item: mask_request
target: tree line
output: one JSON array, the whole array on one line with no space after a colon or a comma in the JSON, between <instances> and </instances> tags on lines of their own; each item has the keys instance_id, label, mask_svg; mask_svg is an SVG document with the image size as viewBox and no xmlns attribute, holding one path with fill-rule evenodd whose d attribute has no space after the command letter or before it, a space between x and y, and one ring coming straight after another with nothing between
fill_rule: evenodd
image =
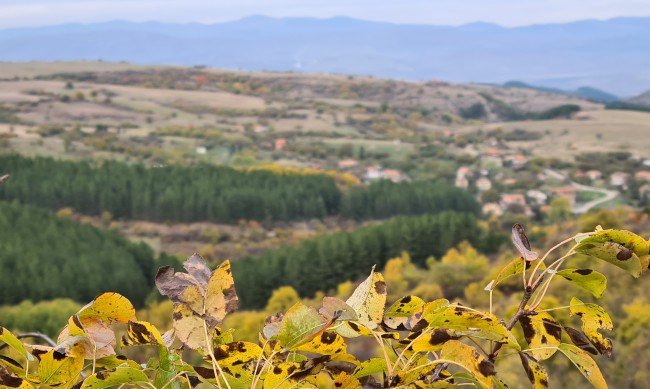
<instances>
[{"instance_id":1,"label":"tree line","mask_svg":"<svg viewBox=\"0 0 650 389\"><path fill-rule=\"evenodd\" d=\"M378 182L369 186L342 191L331 177L324 174L281 174L260 170L246 171L203 164L185 167L181 166L147 167L141 165L110 161L98 164L57 160L49 158L29 158L16 155L0 156L0 165L4 171L12 173L11 185L0 186L0 200L13 200L53 210L69 207L82 214L99 215L108 211L114 218L181 222L208 221L233 224L241 220L274 221L304 220L335 215L362 220L387 218L391 216L428 213L450 210L478 213L478 205L472 196L459 189L427 182L403 183Z\"/></svg>"},{"instance_id":2,"label":"tree line","mask_svg":"<svg viewBox=\"0 0 650 389\"><path fill-rule=\"evenodd\" d=\"M97 294L107 291L114 291L125 295L141 306L152 289L152 281L157 267L152 250L144 243L132 243L115 231L99 229L87 224L79 224L39 208L0 201L0 230L2 234L0 243L0 305L16 304L24 300L38 301L59 298L70 298L80 302L92 300ZM171 258L166 258L158 262L168 262Z\"/></svg>"},{"instance_id":3,"label":"tree line","mask_svg":"<svg viewBox=\"0 0 650 389\"><path fill-rule=\"evenodd\" d=\"M394 218L381 224L373 224L349 233L338 233L327 235L304 241L293 247L283 247L236 261L232 267L238 293L245 308L263 308L274 290L281 286L290 285L302 296L311 296L318 291L324 291L334 288L341 282L363 278L374 264L381 270L388 259L398 256L403 251L409 252L414 264L424 267L427 258L431 256L440 257L450 248L465 240L483 248L484 233L477 223L475 216L467 213L444 212L436 215L429 215Z\"/></svg>"}]
</instances>

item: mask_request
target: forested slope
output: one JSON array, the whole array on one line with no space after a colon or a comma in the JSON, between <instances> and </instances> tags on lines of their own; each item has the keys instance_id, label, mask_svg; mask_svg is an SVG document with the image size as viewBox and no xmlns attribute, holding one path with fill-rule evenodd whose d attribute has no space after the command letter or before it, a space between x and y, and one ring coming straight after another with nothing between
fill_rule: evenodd
<instances>
[{"instance_id":1,"label":"forested slope","mask_svg":"<svg viewBox=\"0 0 650 389\"><path fill-rule=\"evenodd\" d=\"M478 204L470 194L447 185L424 182L395 184L385 181L343 192L331 177L324 174L278 174L266 171L245 171L202 164L188 167L168 166L153 168L116 162L105 162L99 165L42 158L28 158L16 155L0 156L0 166L12 175L11 185L0 186L0 199L17 201L53 210L70 207L83 214L98 215L105 211L117 218L181 222L210 221L224 223L234 223L240 220L275 221L305 220L335 215L362 220L387 218L398 215L411 215L440 212L447 210L479 213Z\"/></svg>"},{"instance_id":2,"label":"forested slope","mask_svg":"<svg viewBox=\"0 0 650 389\"><path fill-rule=\"evenodd\" d=\"M112 230L100 230L90 225L77 223L56 216L50 212L38 208L0 201L0 229L2 237L0 241L0 305L17 303L27 299L34 301L65 297L81 302L90 300L100 293L106 291L114 291L126 295L137 304L142 304L152 288L152 281L157 267L152 250L144 244L134 244Z\"/></svg>"},{"instance_id":3,"label":"forested slope","mask_svg":"<svg viewBox=\"0 0 650 389\"><path fill-rule=\"evenodd\" d=\"M445 212L435 215L428 215L413 217L399 217L380 224L365 227L350 233L338 233L304 241L296 247L284 247L266 252L260 255L242 259L234 263L232 267L243 307L260 308L264 306L273 291L282 285L289 285L295 288L301 296L311 296L316 292L333 288L343 281L360 279L374 265L381 270L388 259L398 256L403 251L408 251L416 265L424 266L426 259L431 256L440 257L448 249L465 240L480 245L482 233L474 216L466 213Z\"/></svg>"}]
</instances>

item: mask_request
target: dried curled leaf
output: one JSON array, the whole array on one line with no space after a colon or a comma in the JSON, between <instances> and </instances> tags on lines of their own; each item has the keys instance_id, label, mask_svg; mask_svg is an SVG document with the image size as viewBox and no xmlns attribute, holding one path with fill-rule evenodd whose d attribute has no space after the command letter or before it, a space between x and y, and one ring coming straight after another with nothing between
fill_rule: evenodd
<instances>
[{"instance_id":1,"label":"dried curled leaf","mask_svg":"<svg viewBox=\"0 0 650 389\"><path fill-rule=\"evenodd\" d=\"M550 358L556 351L561 342L562 326L556 322L554 318L547 312L541 312L534 316L524 315L519 318L519 322L522 328L526 341L530 348L535 350L529 352L538 361Z\"/></svg>"},{"instance_id":2,"label":"dried curled leaf","mask_svg":"<svg viewBox=\"0 0 650 389\"><path fill-rule=\"evenodd\" d=\"M531 251L531 247L528 239L523 228L520 224L515 224L512 228L512 241L524 260L528 262L536 260L538 257L538 253Z\"/></svg>"},{"instance_id":3,"label":"dried curled leaf","mask_svg":"<svg viewBox=\"0 0 650 389\"><path fill-rule=\"evenodd\" d=\"M28 389L33 389L32 384L27 381L27 380L14 375L6 368L0 364L0 387L4 389L5 388Z\"/></svg>"},{"instance_id":4,"label":"dried curled leaf","mask_svg":"<svg viewBox=\"0 0 650 389\"><path fill-rule=\"evenodd\" d=\"M187 273L175 272L170 266L159 269L156 279L156 285L162 294L169 297L175 304L174 309L174 329L178 338L190 348L198 349L206 347L206 330L211 331L224 319L227 314L236 310L238 305L238 298L235 290L229 261L223 262L215 271L211 272L204 259L195 253L183 263Z\"/></svg>"},{"instance_id":5,"label":"dried curled leaf","mask_svg":"<svg viewBox=\"0 0 650 389\"><path fill-rule=\"evenodd\" d=\"M582 330L586 336L601 354L611 357L612 349L612 344L611 340L603 337L598 331L599 329L612 330L613 326L612 320L602 307L595 304L586 304L574 297L571 301L570 314L580 316L582 323Z\"/></svg>"},{"instance_id":6,"label":"dried curled leaf","mask_svg":"<svg viewBox=\"0 0 650 389\"><path fill-rule=\"evenodd\" d=\"M599 355L598 350L592 345L587 337L580 331L570 327L565 326L564 329L570 338L573 344L581 349L586 351L594 355Z\"/></svg>"}]
</instances>

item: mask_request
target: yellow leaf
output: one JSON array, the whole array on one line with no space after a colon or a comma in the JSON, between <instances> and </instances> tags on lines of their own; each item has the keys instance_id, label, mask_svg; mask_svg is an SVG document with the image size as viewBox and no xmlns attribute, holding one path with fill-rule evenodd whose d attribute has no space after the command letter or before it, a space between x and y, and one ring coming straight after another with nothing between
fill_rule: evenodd
<instances>
[{"instance_id":1,"label":"yellow leaf","mask_svg":"<svg viewBox=\"0 0 650 389\"><path fill-rule=\"evenodd\" d=\"M338 389L362 389L362 386L358 379L353 376L343 372L337 376L334 381L334 387Z\"/></svg>"},{"instance_id":2,"label":"yellow leaf","mask_svg":"<svg viewBox=\"0 0 650 389\"><path fill-rule=\"evenodd\" d=\"M66 355L55 350L51 350L40 357L40 362L38 368L38 377L41 383L51 386L57 386L67 384L73 380L77 379L79 374L83 368L84 358L79 358L67 357Z\"/></svg>"},{"instance_id":3,"label":"yellow leaf","mask_svg":"<svg viewBox=\"0 0 650 389\"><path fill-rule=\"evenodd\" d=\"M327 331L323 331L320 335L315 337L310 341L296 348L297 351L311 352L323 355L332 355L346 352L346 344L344 339L335 332Z\"/></svg>"},{"instance_id":4,"label":"yellow leaf","mask_svg":"<svg viewBox=\"0 0 650 389\"><path fill-rule=\"evenodd\" d=\"M220 346L214 349L215 357L223 371L235 377L252 377L256 363L262 356L262 351L261 347L253 343L239 341Z\"/></svg>"},{"instance_id":5,"label":"yellow leaf","mask_svg":"<svg viewBox=\"0 0 650 389\"><path fill-rule=\"evenodd\" d=\"M213 273L209 280L205 296L205 314L209 316L211 320L216 321L215 325L221 322L227 314L233 312L237 309L239 300L236 294L234 282L229 261L224 261Z\"/></svg>"},{"instance_id":6,"label":"yellow leaf","mask_svg":"<svg viewBox=\"0 0 650 389\"><path fill-rule=\"evenodd\" d=\"M398 329L405 329L405 325L411 316L421 309L425 304L424 300L416 296L405 296L393 304L384 315L384 322L389 328Z\"/></svg>"},{"instance_id":7,"label":"yellow leaf","mask_svg":"<svg viewBox=\"0 0 650 389\"><path fill-rule=\"evenodd\" d=\"M122 347L134 345L163 345L164 343L161 335L157 328L151 324L145 321L128 321L127 334L123 335L121 343Z\"/></svg>"},{"instance_id":8,"label":"yellow leaf","mask_svg":"<svg viewBox=\"0 0 650 389\"><path fill-rule=\"evenodd\" d=\"M558 324L548 312L540 312L536 315L532 316L524 315L519 318L519 322L523 330L524 336L530 348L538 350L529 351L537 361L548 359L557 351L557 347L561 342L562 326Z\"/></svg>"},{"instance_id":9,"label":"yellow leaf","mask_svg":"<svg viewBox=\"0 0 650 389\"><path fill-rule=\"evenodd\" d=\"M603 337L598 331L599 329L612 330L614 326L609 315L605 312L603 308L595 304L586 304L574 297L571 301L570 312L571 316L576 315L580 316L582 324L582 330L587 337L600 353L610 357L612 352L612 344L611 340Z\"/></svg>"},{"instance_id":10,"label":"yellow leaf","mask_svg":"<svg viewBox=\"0 0 650 389\"><path fill-rule=\"evenodd\" d=\"M345 302L356 311L359 318L359 322L371 330L377 328L378 324L382 322L386 299L386 284L382 275L379 273L372 271L369 277L357 287L350 298Z\"/></svg>"},{"instance_id":11,"label":"yellow leaf","mask_svg":"<svg viewBox=\"0 0 650 389\"><path fill-rule=\"evenodd\" d=\"M585 352L573 345L563 343L558 348L578 369L596 389L607 389L608 387L606 382L599 368L592 358Z\"/></svg>"},{"instance_id":12,"label":"yellow leaf","mask_svg":"<svg viewBox=\"0 0 650 389\"><path fill-rule=\"evenodd\" d=\"M431 352L440 350L446 341L458 339L459 337L454 330L441 328L435 328L432 333L421 336L416 336L416 340L412 345L412 350L415 352Z\"/></svg>"},{"instance_id":13,"label":"yellow leaf","mask_svg":"<svg viewBox=\"0 0 650 389\"><path fill-rule=\"evenodd\" d=\"M174 327L175 332L178 339L191 349L204 349L207 347L205 331L206 325L203 319L195 314L190 308L183 304L175 304L173 313Z\"/></svg>"},{"instance_id":14,"label":"yellow leaf","mask_svg":"<svg viewBox=\"0 0 650 389\"><path fill-rule=\"evenodd\" d=\"M476 378L478 383L485 389L491 389L494 384L493 377L495 374L494 365L483 357L474 349L458 341L451 340L446 342L442 349L440 359L445 362L456 364L469 372Z\"/></svg>"},{"instance_id":15,"label":"yellow leaf","mask_svg":"<svg viewBox=\"0 0 650 389\"><path fill-rule=\"evenodd\" d=\"M263 389L287 389L310 388L317 388L313 385L304 381L292 379L291 376L299 372L301 364L296 362L283 362L275 365L267 374L264 380Z\"/></svg>"},{"instance_id":16,"label":"yellow leaf","mask_svg":"<svg viewBox=\"0 0 650 389\"><path fill-rule=\"evenodd\" d=\"M548 375L545 369L531 356L523 352L519 352L520 358L525 371L534 389L544 389L548 388Z\"/></svg>"},{"instance_id":17,"label":"yellow leaf","mask_svg":"<svg viewBox=\"0 0 650 389\"><path fill-rule=\"evenodd\" d=\"M105 293L98 296L90 303L82 308L76 315L81 319L89 317L96 317L108 323L118 322L122 323L126 323L131 320L136 320L135 314L135 310L131 302L125 297L117 293Z\"/></svg>"}]
</instances>

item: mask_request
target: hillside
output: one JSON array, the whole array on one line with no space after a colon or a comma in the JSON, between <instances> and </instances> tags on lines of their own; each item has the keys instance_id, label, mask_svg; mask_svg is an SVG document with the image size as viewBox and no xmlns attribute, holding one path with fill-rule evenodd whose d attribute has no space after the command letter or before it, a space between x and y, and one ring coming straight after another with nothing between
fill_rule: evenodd
<instances>
[{"instance_id":1,"label":"hillside","mask_svg":"<svg viewBox=\"0 0 650 389\"><path fill-rule=\"evenodd\" d=\"M647 91L639 95L627 100L630 103L650 107L650 90Z\"/></svg>"},{"instance_id":2,"label":"hillside","mask_svg":"<svg viewBox=\"0 0 650 389\"><path fill-rule=\"evenodd\" d=\"M0 61L46 61L85 60L125 61L142 64L195 65L238 69L350 74L417 80L437 79L452 82L503 82L514 79L543 86L571 90L585 86L596 87L625 97L642 92L648 86L650 62L644 48L649 46L650 18L621 18L604 21L589 20L563 24L534 25L526 27L506 28L494 24L478 23L459 26L403 25L342 18L323 19L295 18L277 19L258 16L221 24L183 24L112 22L82 25L72 24L47 27L0 30Z\"/></svg>"}]
</instances>

